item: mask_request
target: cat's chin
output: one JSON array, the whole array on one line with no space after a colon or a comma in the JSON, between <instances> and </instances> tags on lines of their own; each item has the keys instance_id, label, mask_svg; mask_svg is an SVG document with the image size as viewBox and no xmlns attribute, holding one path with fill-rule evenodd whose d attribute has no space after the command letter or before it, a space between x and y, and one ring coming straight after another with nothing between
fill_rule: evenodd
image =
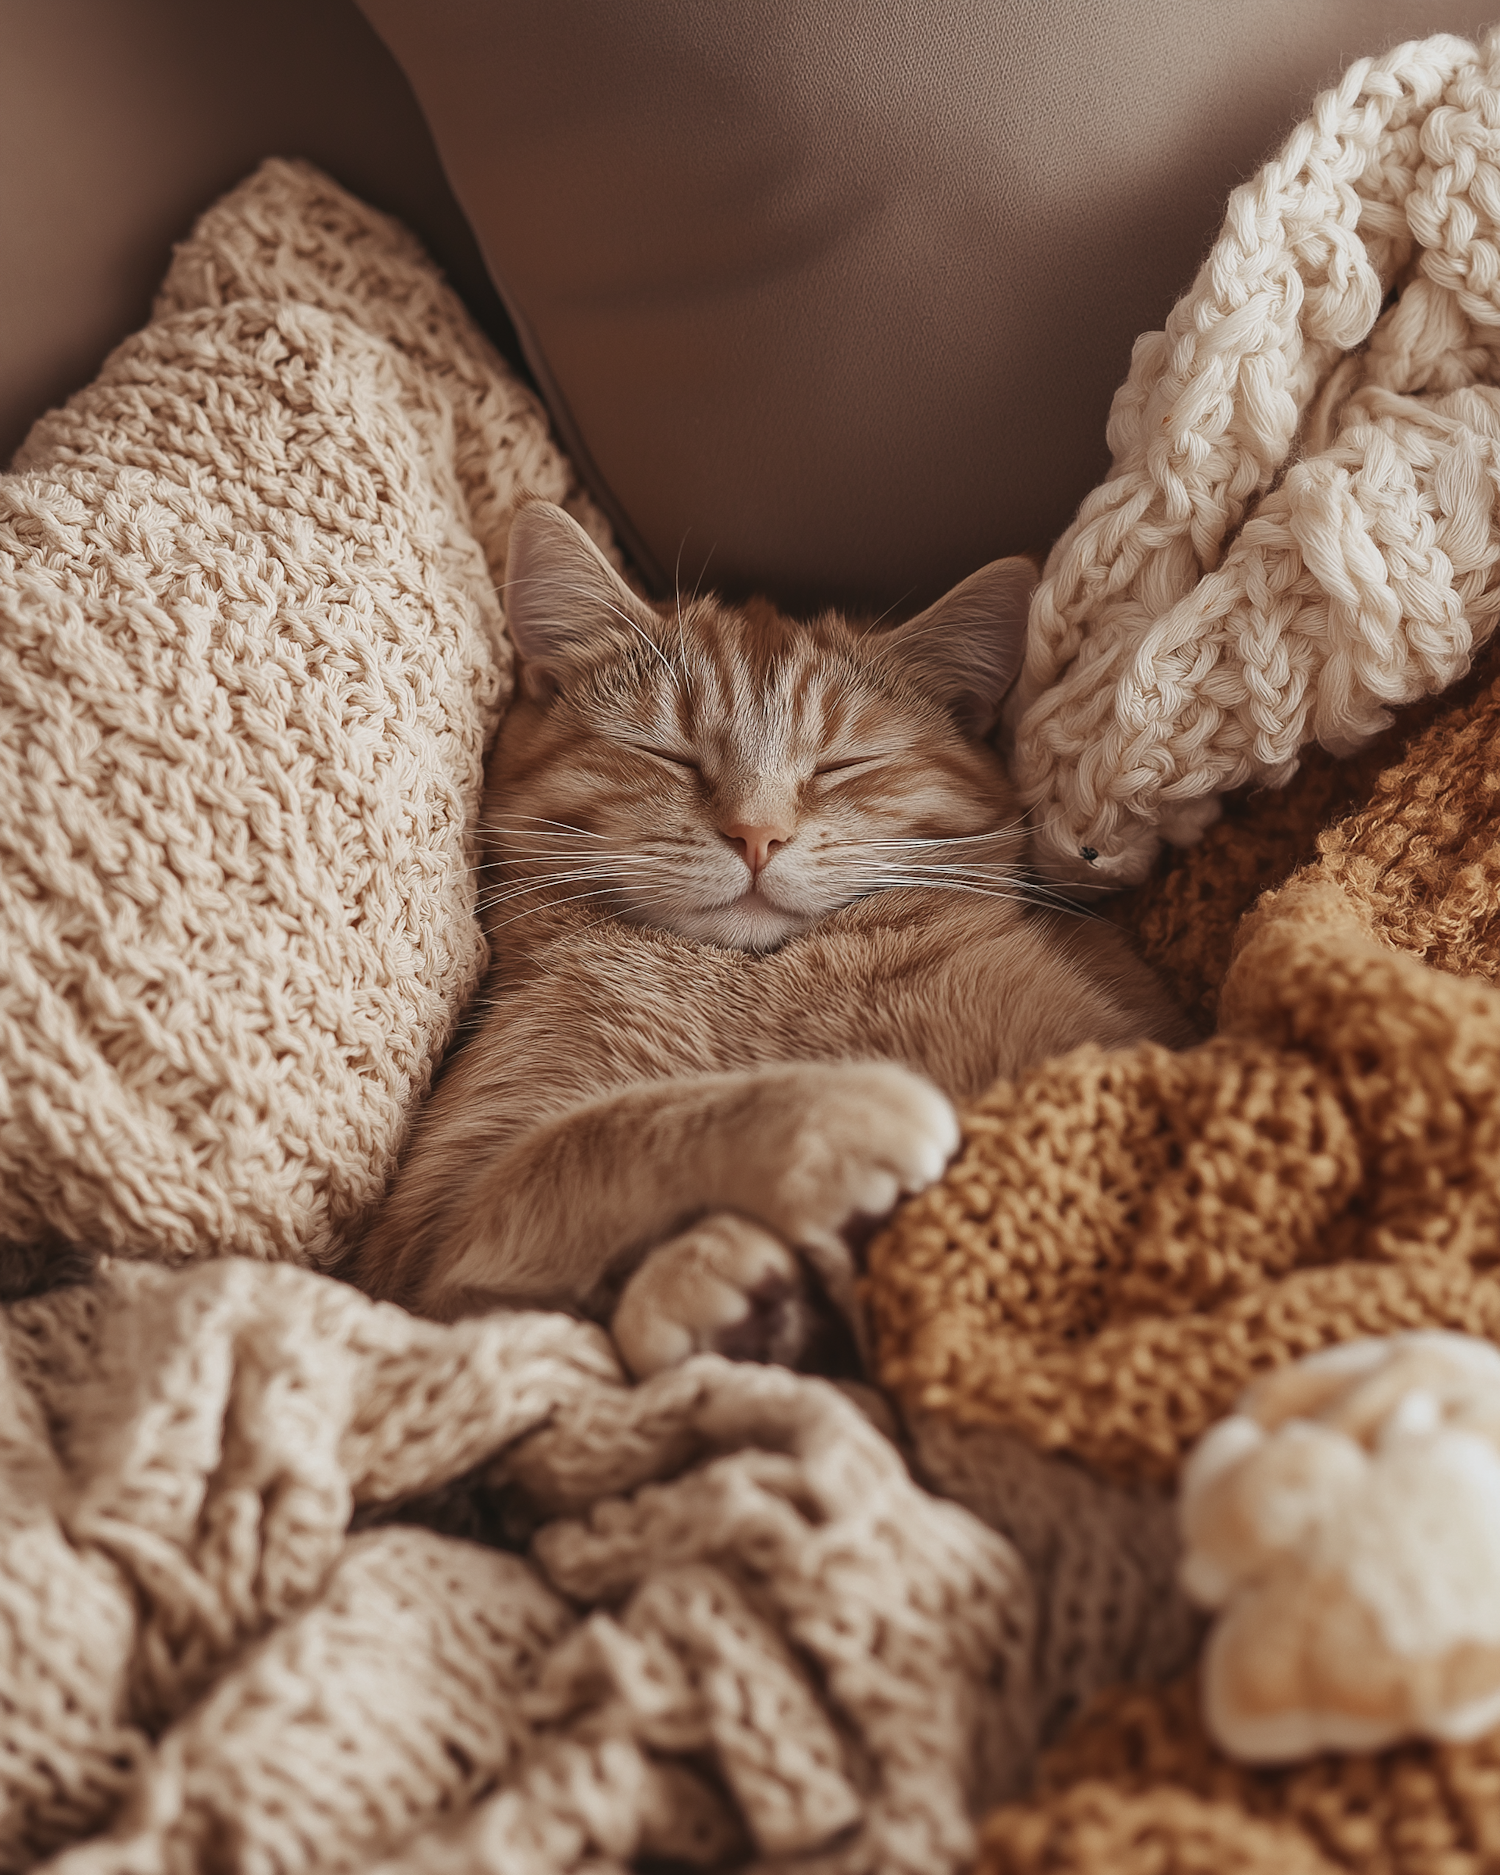
<instances>
[{"instance_id":1,"label":"cat's chin","mask_svg":"<svg viewBox=\"0 0 1500 1875\"><path fill-rule=\"evenodd\" d=\"M742 951L761 952L773 950L809 928L814 919L809 915L783 909L757 893L747 893L732 901L694 911L680 912L663 921L673 931L696 942Z\"/></svg>"}]
</instances>

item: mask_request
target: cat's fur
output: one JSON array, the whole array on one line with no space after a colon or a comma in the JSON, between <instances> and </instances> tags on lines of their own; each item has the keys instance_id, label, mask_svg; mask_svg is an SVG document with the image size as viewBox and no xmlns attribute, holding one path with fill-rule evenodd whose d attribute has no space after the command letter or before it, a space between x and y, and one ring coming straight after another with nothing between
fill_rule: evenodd
<instances>
[{"instance_id":1,"label":"cat's fur","mask_svg":"<svg viewBox=\"0 0 1500 1875\"><path fill-rule=\"evenodd\" d=\"M636 598L567 515L538 501L516 515L506 609L522 661L520 689L493 759L484 815L490 855L483 898L494 957L481 1024L423 1113L389 1201L360 1255L358 1277L373 1292L446 1317L495 1303L579 1306L609 1314L628 1364L645 1373L705 1346L791 1360L806 1334L798 1251L842 1308L852 1307L851 1231L938 1176L959 1140L951 1103L1080 1042L1189 1041L1185 1020L1111 927L1023 902L1024 837L1002 764L982 739L1020 658L1032 569L1027 561L994 562L907 626L859 631L835 615L795 625L762 601L738 609L704 598L659 611Z\"/></svg>"}]
</instances>

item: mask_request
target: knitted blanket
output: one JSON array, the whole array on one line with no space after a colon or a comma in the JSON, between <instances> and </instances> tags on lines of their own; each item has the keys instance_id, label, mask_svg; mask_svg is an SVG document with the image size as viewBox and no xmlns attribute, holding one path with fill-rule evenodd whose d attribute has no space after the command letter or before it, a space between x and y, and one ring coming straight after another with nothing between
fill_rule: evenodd
<instances>
[{"instance_id":1,"label":"knitted blanket","mask_svg":"<svg viewBox=\"0 0 1500 1875\"><path fill-rule=\"evenodd\" d=\"M1115 913L1218 1032L1194 1052L1082 1050L992 1091L966 1119L964 1151L940 1184L907 1205L872 1249L868 1296L878 1328L881 1378L907 1402L926 1473L1010 1533L1033 1569L1073 1575L1082 1595L1115 1592L1080 1553L1148 1558L1147 1508L1166 1504L1191 1450L1255 1381L1323 1348L1409 1330L1454 1330L1500 1343L1500 845L1500 658L1486 649L1462 684L1401 717L1355 758L1312 755L1285 793L1242 792L1198 844L1173 856ZM1233 1764L1204 1729L1197 1672L1174 1678L1161 1648L1131 1667L1160 1692L1050 1682L1087 1709L1043 1760L1036 1794L991 1819L980 1865L994 1873L1348 1869L1363 1875L1476 1875L1499 1858L1500 1737L1399 1745L1378 1754L1324 1754L1286 1770ZM1451 292L1464 311L1443 325L1457 352L1425 336L1425 382L1500 381L1492 346L1497 319L1451 271L1452 249L1421 251L1439 154L1474 136L1462 186L1500 203L1493 124L1500 123L1500 67L1493 39L1483 54L1439 40L1354 69L1231 214L1226 241L1271 184L1352 113L1378 148L1395 113L1404 124L1408 226L1359 203L1368 169L1350 171L1349 224L1368 244L1407 243L1399 296L1347 379L1363 378ZM1204 581L1172 616L1186 660L1260 655L1243 611L1219 614ZM1476 554L1491 565L1500 471L1477 444L1466 483ZM1250 587L1289 631L1309 630L1311 559L1290 582L1261 568ZM1407 546L1369 509L1345 510L1345 546L1374 542L1396 567ZM1370 587L1352 615L1371 657L1385 657L1393 615ZM1273 530L1248 523L1222 566L1241 580L1247 555L1292 551ZM1279 1632L1257 1638L1262 1668L1276 1651L1293 1680L1320 1642ZM1362 1686L1361 1724L1402 1712L1406 1689L1394 1679ZM1445 525L1428 490L1402 512L1436 557ZM1462 629L1483 638L1494 602L1487 571L1465 594ZM1425 400L1381 395L1363 409L1421 426ZM1433 1571L1404 1591L1457 1619ZM1346 1603L1337 1603L1347 1679L1361 1668ZM1323 707L1327 672L1302 664L1305 705ZM1463 392L1481 429L1500 400L1488 387ZM1328 1536L1312 1594L1338 1584ZM1465 1668L1491 1684L1487 1643L1471 1648ZM1205 641L1183 623L1194 604L1209 608ZM1106 714L1122 696L1102 679L1093 699ZM1346 460L1348 501L1361 499L1361 471ZM1474 243L1492 239L1494 222L1463 222ZM1242 402L1214 418L1238 436ZM1078 524L1121 495L1112 482ZM1140 646L1159 628L1136 608ZM1426 1532L1444 1561L1442 1523Z\"/></svg>"},{"instance_id":2,"label":"knitted blanket","mask_svg":"<svg viewBox=\"0 0 1500 1875\"><path fill-rule=\"evenodd\" d=\"M0 1317L0 1867L135 1872L215 1867L605 1871L644 1864L863 1872L1260 1870L1475 1875L1496 1858L1494 1736L1248 1770L1209 1742L1192 1665L1204 1624L1180 1588L1174 1487L1184 1456L1255 1378L1356 1336L1446 1326L1500 1340L1500 858L1500 686L1490 661L1352 759L1310 759L1286 794L1245 796L1118 913L1219 1032L1192 1053L1080 1051L979 1102L957 1163L873 1245L867 1290L884 1382L907 1409L902 1434L873 1394L708 1357L631 1388L599 1330L527 1311L443 1328L371 1302L315 1270L358 1230L479 966L469 859L480 759L508 680L495 594L517 485L566 499L604 539L539 417L405 235L303 166L273 163L208 215L178 255L154 320L0 477L0 943L0 1239L104 1251L90 1279L12 1303ZM1492 619L1487 327L1424 246L1419 180L1463 121L1500 122L1493 56L1440 40L1355 69L1249 197L1324 284L1286 315L1308 447L1327 446L1359 584L1336 628L1367 643L1426 618L1439 650L1377 695L1398 702L1455 676ZM1235 451L1279 393L1245 315L1198 352L1178 317L1174 357L1227 358L1214 397L1185 365L1170 408L1200 415L1148 461L1216 460L1224 515L1256 493ZM1443 409L1365 401L1357 437L1339 417L1377 345L1339 361L1387 257L1400 311L1451 289L1470 323L1423 355ZM1167 491L1120 513L1121 552L1163 550L1118 617L1143 628L1220 553L1260 540ZM1450 570L1454 604L1392 613L1353 535L1372 460L1416 491L1366 530L1388 569ZM1215 598L1206 639L1174 614L1175 656L1209 702L1179 746L1206 749L1233 688L1205 674L1245 638ZM1315 645L1317 552L1245 575L1244 592ZM1271 651L1283 698L1352 695L1350 665ZM1118 699L1119 649L1079 654L1064 683ZM1473 156L1461 233L1500 192Z\"/></svg>"},{"instance_id":3,"label":"knitted blanket","mask_svg":"<svg viewBox=\"0 0 1500 1875\"><path fill-rule=\"evenodd\" d=\"M533 1312L438 1328L307 1271L231 1258L184 1273L112 1261L94 1281L11 1307L0 1343L5 1428L0 1448L0 1866L18 1870L75 1839L105 1830L46 1865L73 1875L205 1868L608 1871L639 1858L838 1872L957 1869L973 1855L972 1813L1016 1786L1030 1756L1033 1607L1027 1576L1005 1540L913 1484L896 1450L837 1389L781 1371L707 1359L631 1388L599 1329ZM405 1500L408 1517L462 1523L464 1538L393 1520Z\"/></svg>"},{"instance_id":4,"label":"knitted blanket","mask_svg":"<svg viewBox=\"0 0 1500 1875\"><path fill-rule=\"evenodd\" d=\"M1016 695L1015 773L1034 812L1038 861L1058 879L1134 884L1148 871L1159 837L1190 842L1214 819L1217 791L1254 781L1283 786L1308 740L1347 753L1390 721L1390 707L1439 691L1461 674L1500 616L1500 537L1491 523L1500 423L1496 357L1500 320L1500 207L1494 142L1500 49L1440 36L1353 65L1265 168L1232 195L1222 234L1164 330L1139 339L1108 425L1114 467L1054 548L1032 614L1027 663Z\"/></svg>"},{"instance_id":5,"label":"knitted blanket","mask_svg":"<svg viewBox=\"0 0 1500 1875\"><path fill-rule=\"evenodd\" d=\"M469 878L484 747L509 689L509 659L496 598L516 488L527 484L580 504L537 402L509 375L408 235L303 168L274 163L204 218L177 253L148 328L116 350L95 382L33 428L0 497L0 1242L59 1241L174 1260L228 1252L328 1262L350 1241L386 1182L406 1121L484 964Z\"/></svg>"}]
</instances>

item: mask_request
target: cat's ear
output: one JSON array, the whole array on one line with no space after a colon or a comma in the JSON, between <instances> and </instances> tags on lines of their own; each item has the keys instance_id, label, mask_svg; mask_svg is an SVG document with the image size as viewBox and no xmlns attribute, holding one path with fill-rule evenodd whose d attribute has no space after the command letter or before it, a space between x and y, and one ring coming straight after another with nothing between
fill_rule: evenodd
<instances>
[{"instance_id":1,"label":"cat's ear","mask_svg":"<svg viewBox=\"0 0 1500 1875\"><path fill-rule=\"evenodd\" d=\"M523 661L523 681L530 694L539 697L554 693L574 665L638 627L631 622L646 615L644 607L581 526L560 508L537 498L519 504L511 526L503 601L509 634Z\"/></svg>"},{"instance_id":2,"label":"cat's ear","mask_svg":"<svg viewBox=\"0 0 1500 1875\"><path fill-rule=\"evenodd\" d=\"M921 614L890 632L888 642L928 691L950 709L969 733L982 737L994 723L1004 697L1019 672L1025 655L1029 604L1038 579L1037 567L1029 558L1013 557L994 561L969 576Z\"/></svg>"}]
</instances>

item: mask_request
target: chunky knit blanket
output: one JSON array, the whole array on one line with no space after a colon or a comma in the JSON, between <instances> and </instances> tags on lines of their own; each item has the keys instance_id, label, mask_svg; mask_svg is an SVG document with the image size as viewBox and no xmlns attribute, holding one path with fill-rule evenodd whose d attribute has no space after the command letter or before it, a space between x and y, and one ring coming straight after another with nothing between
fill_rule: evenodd
<instances>
[{"instance_id":1,"label":"chunky knit blanket","mask_svg":"<svg viewBox=\"0 0 1500 1875\"><path fill-rule=\"evenodd\" d=\"M525 1311L449 1327L420 1322L317 1273L359 1230L480 964L468 877L480 762L509 673L497 603L510 505L521 483L566 501L606 540L541 419L406 236L303 166L273 163L216 208L179 252L153 321L0 477L0 1253L11 1281L81 1274L0 1314L0 1867L581 1870L668 1866L1078 1875L1243 1870L1475 1875L1498 1859L1496 1734L1251 1769L1212 1742L1195 1667L1205 1619L1182 1591L1175 1491L1185 1457L1256 1379L1359 1337L1438 1327L1500 1341L1499 681L1491 658L1348 758L1313 754L1284 793L1244 795L1116 913L1218 1033L1191 1053L1083 1051L992 1091L968 1117L961 1158L873 1245L866 1297L899 1427L874 1393L706 1357L632 1388L597 1329ZM1117 679L1168 612L1181 697L1215 788L1292 767L1266 716L1263 769L1211 756L1235 709L1233 607L1179 608L1272 529L1297 413L1362 580L1320 640L1309 567L1263 558L1237 589L1293 634L1261 661L1300 710L1354 695L1358 741L1390 704L1455 679L1491 621L1490 351L1480 299L1484 124L1500 122L1492 57L1443 39L1356 68L1233 211L1226 240L1292 240L1293 259L1223 316L1182 312L1136 366L1175 386L1133 506L1119 473L1079 519L1109 563L1076 631L1130 629L1112 651L1070 650L1042 690L1136 721ZM1395 654L1370 542L1406 580L1452 576L1416 681ZM1473 131L1444 186L1473 279L1455 286L1422 219L1466 123ZM1400 289L1379 342L1349 356L1361 272ZM1052 561L1031 681L1046 670L1077 533ZM1109 732L1096 745L1148 792L1169 770ZM1397 337L1416 355L1428 377L1358 389ZM1259 485L1243 468L1269 410L1289 445ZM1246 339L1277 295L1290 379ZM1220 468L1218 546L1183 465ZM1397 494L1359 539L1373 460ZM1427 326L1441 288L1469 323ZM99 1253L91 1273L50 1258L51 1246ZM1155 404L1127 386L1115 422Z\"/></svg>"},{"instance_id":2,"label":"chunky knit blanket","mask_svg":"<svg viewBox=\"0 0 1500 1875\"><path fill-rule=\"evenodd\" d=\"M1441 36L1354 64L1270 163L1232 196L1222 234L1163 332L1141 337L1109 420L1113 467L1049 556L1017 699L1016 773L1036 813L1039 862L1060 880L1137 882L1146 874L1159 839L1192 840L1214 816L1218 791L1249 782L1285 784L1308 740L1342 753L1360 746L1389 721L1389 708L1440 690L1459 676L1500 615L1500 538L1490 518L1500 459L1500 172L1495 145L1500 49Z\"/></svg>"}]
</instances>

